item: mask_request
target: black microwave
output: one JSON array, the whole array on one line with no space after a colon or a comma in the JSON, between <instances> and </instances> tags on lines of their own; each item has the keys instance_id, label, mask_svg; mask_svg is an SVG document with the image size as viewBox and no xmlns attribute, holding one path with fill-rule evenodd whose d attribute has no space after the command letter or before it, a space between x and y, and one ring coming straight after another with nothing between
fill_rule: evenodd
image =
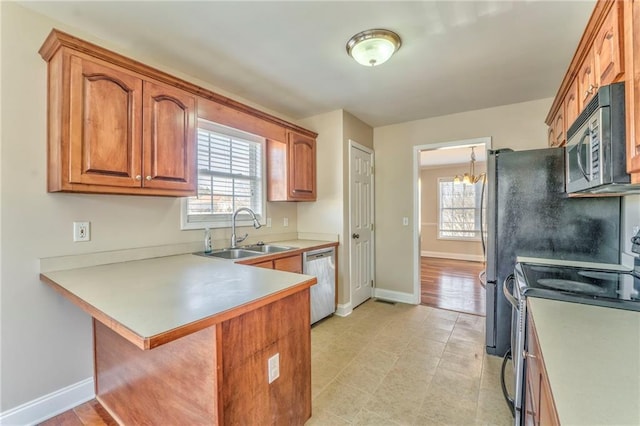
<instances>
[{"instance_id":1,"label":"black microwave","mask_svg":"<svg viewBox=\"0 0 640 426\"><path fill-rule=\"evenodd\" d=\"M626 170L625 96L624 89L624 83L620 82L600 87L597 93L570 127L567 133L567 144L565 148L565 180L567 193L577 195L621 195L640 192L640 185L634 185L630 183L630 177Z\"/></svg>"}]
</instances>

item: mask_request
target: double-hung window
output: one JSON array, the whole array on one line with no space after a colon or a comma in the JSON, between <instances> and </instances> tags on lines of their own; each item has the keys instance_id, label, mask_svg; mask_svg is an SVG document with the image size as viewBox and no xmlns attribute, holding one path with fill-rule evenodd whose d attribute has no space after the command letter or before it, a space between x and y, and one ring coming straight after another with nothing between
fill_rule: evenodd
<instances>
[{"instance_id":1,"label":"double-hung window","mask_svg":"<svg viewBox=\"0 0 640 426\"><path fill-rule=\"evenodd\" d=\"M206 227L227 227L231 225L231 217L234 211L242 207L247 207L253 210L262 223L265 216L264 181L264 138L204 120L200 119L198 123L197 138L197 183L198 191L197 196L186 198L183 203L182 216L182 229L194 229ZM238 224L245 225L241 220L243 216L239 216Z\"/></svg>"},{"instance_id":2,"label":"double-hung window","mask_svg":"<svg viewBox=\"0 0 640 426\"><path fill-rule=\"evenodd\" d=\"M442 239L463 239L475 240L480 238L480 233L482 185L482 180L475 184L471 183L454 182L454 178L441 178L438 180L439 198L439 208L438 237Z\"/></svg>"}]
</instances>

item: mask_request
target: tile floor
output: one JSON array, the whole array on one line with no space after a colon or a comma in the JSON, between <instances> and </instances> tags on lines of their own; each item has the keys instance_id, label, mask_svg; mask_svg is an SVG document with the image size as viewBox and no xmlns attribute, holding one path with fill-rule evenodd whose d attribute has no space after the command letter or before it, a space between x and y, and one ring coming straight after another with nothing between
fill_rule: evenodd
<instances>
[{"instance_id":1,"label":"tile floor","mask_svg":"<svg viewBox=\"0 0 640 426\"><path fill-rule=\"evenodd\" d=\"M486 354L484 346L484 317L465 314L430 307L400 304L392 305L371 300L359 307L348 317L332 317L312 327L312 418L307 422L307 426L373 425L511 425L513 420L501 393L499 374L501 359Z\"/></svg>"}]
</instances>

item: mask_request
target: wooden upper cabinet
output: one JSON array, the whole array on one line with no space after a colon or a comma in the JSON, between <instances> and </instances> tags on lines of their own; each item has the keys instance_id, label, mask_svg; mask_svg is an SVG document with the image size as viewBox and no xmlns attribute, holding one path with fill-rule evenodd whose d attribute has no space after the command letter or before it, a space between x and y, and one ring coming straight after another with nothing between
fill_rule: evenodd
<instances>
[{"instance_id":1,"label":"wooden upper cabinet","mask_svg":"<svg viewBox=\"0 0 640 426\"><path fill-rule=\"evenodd\" d=\"M593 46L594 70L597 88L615 82L619 80L623 70L622 51L622 39L621 22L619 18L621 11L622 3L616 2L611 8L595 38Z\"/></svg>"},{"instance_id":2,"label":"wooden upper cabinet","mask_svg":"<svg viewBox=\"0 0 640 426\"><path fill-rule=\"evenodd\" d=\"M48 63L48 112L48 191L175 196L196 195L195 142L195 96L185 91L156 82L135 71L109 61L115 54L68 36L54 30L46 41L40 52Z\"/></svg>"},{"instance_id":3,"label":"wooden upper cabinet","mask_svg":"<svg viewBox=\"0 0 640 426\"><path fill-rule=\"evenodd\" d=\"M150 188L191 191L195 186L196 175L195 160L195 98L181 90L145 81L144 86L143 106L144 114L143 149L145 154L143 165L143 186Z\"/></svg>"},{"instance_id":4,"label":"wooden upper cabinet","mask_svg":"<svg viewBox=\"0 0 640 426\"><path fill-rule=\"evenodd\" d=\"M69 139L50 142L63 144L61 155L48 160L60 162L61 173L68 173L68 177L63 178L65 188L77 184L129 187L141 186L136 177L141 171L142 84L142 80L112 67L74 55L70 55L70 83L68 96L69 108L69 121L61 126L69 125ZM54 114L56 122L63 119L59 114L59 110L54 107L50 112ZM68 150L68 156L63 152Z\"/></svg>"},{"instance_id":5,"label":"wooden upper cabinet","mask_svg":"<svg viewBox=\"0 0 640 426\"><path fill-rule=\"evenodd\" d=\"M267 183L268 201L316 201L316 140L312 137L298 132L287 130L287 142L272 140L267 140Z\"/></svg>"}]
</instances>

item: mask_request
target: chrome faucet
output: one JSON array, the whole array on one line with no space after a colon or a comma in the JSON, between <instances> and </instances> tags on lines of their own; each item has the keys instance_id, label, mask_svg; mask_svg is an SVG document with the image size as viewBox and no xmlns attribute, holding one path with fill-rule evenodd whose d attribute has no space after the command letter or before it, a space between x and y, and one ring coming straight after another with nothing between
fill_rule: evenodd
<instances>
[{"instance_id":1,"label":"chrome faucet","mask_svg":"<svg viewBox=\"0 0 640 426\"><path fill-rule=\"evenodd\" d=\"M249 236L246 232L243 237L237 238L236 235L236 218L239 212L243 211L248 212L253 220L253 225L255 229L259 229L262 225L259 222L257 218L255 213L249 208L245 207L241 207L234 212L232 216L232 227L231 244L231 248L236 248L237 244L243 241Z\"/></svg>"}]
</instances>

